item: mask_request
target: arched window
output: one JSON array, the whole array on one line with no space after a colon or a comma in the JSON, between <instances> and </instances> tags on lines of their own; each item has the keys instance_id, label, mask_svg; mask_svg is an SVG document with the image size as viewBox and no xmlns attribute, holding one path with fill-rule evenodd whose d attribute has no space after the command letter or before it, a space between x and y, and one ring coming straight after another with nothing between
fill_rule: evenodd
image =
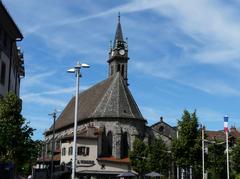
<instances>
[{"instance_id":1,"label":"arched window","mask_svg":"<svg viewBox=\"0 0 240 179\"><path fill-rule=\"evenodd\" d=\"M64 148L66 147L62 148L62 156L65 156L66 154L66 148Z\"/></svg>"},{"instance_id":2,"label":"arched window","mask_svg":"<svg viewBox=\"0 0 240 179\"><path fill-rule=\"evenodd\" d=\"M128 156L129 145L128 142L128 134L129 133L125 132L121 135L121 158L124 158Z\"/></svg>"},{"instance_id":3,"label":"arched window","mask_svg":"<svg viewBox=\"0 0 240 179\"><path fill-rule=\"evenodd\" d=\"M107 139L105 127L104 127L102 132L101 139L101 150L102 150L100 155L102 156L106 156L107 154L107 146L106 148Z\"/></svg>"},{"instance_id":4,"label":"arched window","mask_svg":"<svg viewBox=\"0 0 240 179\"><path fill-rule=\"evenodd\" d=\"M113 66L111 66L111 69L110 74L113 75Z\"/></svg>"},{"instance_id":5,"label":"arched window","mask_svg":"<svg viewBox=\"0 0 240 179\"><path fill-rule=\"evenodd\" d=\"M124 65L122 65L121 74L124 78Z\"/></svg>"},{"instance_id":6,"label":"arched window","mask_svg":"<svg viewBox=\"0 0 240 179\"><path fill-rule=\"evenodd\" d=\"M120 70L120 64L118 64L117 67L117 72L121 71Z\"/></svg>"},{"instance_id":7,"label":"arched window","mask_svg":"<svg viewBox=\"0 0 240 179\"><path fill-rule=\"evenodd\" d=\"M164 126L160 126L159 129L160 134L164 134Z\"/></svg>"},{"instance_id":8,"label":"arched window","mask_svg":"<svg viewBox=\"0 0 240 179\"><path fill-rule=\"evenodd\" d=\"M112 133L110 130L107 135L107 145L108 149L107 152L108 150L108 155L111 156L112 156Z\"/></svg>"}]
</instances>

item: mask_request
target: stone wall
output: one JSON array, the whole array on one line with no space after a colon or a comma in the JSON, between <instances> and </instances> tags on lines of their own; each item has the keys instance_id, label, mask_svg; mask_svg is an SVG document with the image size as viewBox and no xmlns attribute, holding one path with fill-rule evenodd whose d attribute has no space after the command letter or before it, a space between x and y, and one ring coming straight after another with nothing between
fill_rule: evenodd
<instances>
[{"instance_id":1,"label":"stone wall","mask_svg":"<svg viewBox=\"0 0 240 179\"><path fill-rule=\"evenodd\" d=\"M112 154L117 158L121 158L121 136L125 131L127 134L127 136L129 149L132 149L132 145L135 138L137 136L144 138L146 135L147 129L146 131L145 121L136 119L95 119L95 120L88 122L78 126L77 130L80 131L87 126L93 126L100 129L100 133L103 128L105 128L106 134L111 130L113 138L112 143ZM56 141L60 140L63 136L69 135L73 133L73 128L70 128L60 132L56 132L55 137L56 137ZM45 136L45 141L51 145L52 135L52 134ZM98 155L101 155L101 145L105 145L103 144L102 144L100 139L100 135L98 141L98 146L99 150L98 151Z\"/></svg>"}]
</instances>

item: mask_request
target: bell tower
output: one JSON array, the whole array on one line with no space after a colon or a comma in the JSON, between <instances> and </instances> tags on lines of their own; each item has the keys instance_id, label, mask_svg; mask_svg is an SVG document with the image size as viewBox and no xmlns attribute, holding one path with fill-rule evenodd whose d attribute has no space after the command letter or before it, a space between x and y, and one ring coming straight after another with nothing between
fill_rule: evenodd
<instances>
[{"instance_id":1,"label":"bell tower","mask_svg":"<svg viewBox=\"0 0 240 179\"><path fill-rule=\"evenodd\" d=\"M128 63L129 58L128 57L128 48L127 37L125 41L123 38L123 35L120 20L120 14L119 12L117 27L113 44L112 43L110 40L109 61L108 59L109 67L109 77L119 72L123 78L126 84L127 86L128 84L128 77L127 73Z\"/></svg>"}]
</instances>

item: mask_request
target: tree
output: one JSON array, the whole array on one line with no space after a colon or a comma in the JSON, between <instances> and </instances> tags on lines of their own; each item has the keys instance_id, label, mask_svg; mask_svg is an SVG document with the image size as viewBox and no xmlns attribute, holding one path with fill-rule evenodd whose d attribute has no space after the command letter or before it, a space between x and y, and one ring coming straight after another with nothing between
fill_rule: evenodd
<instances>
[{"instance_id":1,"label":"tree","mask_svg":"<svg viewBox=\"0 0 240 179\"><path fill-rule=\"evenodd\" d=\"M148 154L149 150L147 145L145 144L144 143L141 139L137 138L134 141L133 146L133 150L129 152L129 156L131 165L135 171L141 174L142 174L149 171L148 166Z\"/></svg>"},{"instance_id":2,"label":"tree","mask_svg":"<svg viewBox=\"0 0 240 179\"><path fill-rule=\"evenodd\" d=\"M21 114L22 106L22 100L12 93L9 93L7 96L0 100L0 162L12 162L16 167L16 172L20 172L24 164L30 162L28 161L33 160L32 157L35 156L37 146L35 142L30 138L33 134L33 130L25 120Z\"/></svg>"},{"instance_id":3,"label":"tree","mask_svg":"<svg viewBox=\"0 0 240 179\"><path fill-rule=\"evenodd\" d=\"M150 151L149 158L149 166L151 170L152 171L156 171L163 174L168 175L168 172L170 168L171 164L171 154L168 150L165 144L161 138L158 138L154 140L150 146L150 148L149 153Z\"/></svg>"},{"instance_id":4,"label":"tree","mask_svg":"<svg viewBox=\"0 0 240 179\"><path fill-rule=\"evenodd\" d=\"M240 174L240 159L239 161L240 157L240 140L238 140L237 144L232 149L231 155L232 165L233 168L237 174Z\"/></svg>"},{"instance_id":5,"label":"tree","mask_svg":"<svg viewBox=\"0 0 240 179\"><path fill-rule=\"evenodd\" d=\"M200 173L201 167L201 134L198 128L198 119L196 115L196 111L191 114L186 110L184 110L182 118L178 123L178 138L173 140L172 147L172 153L177 165L182 168L188 171L191 166L195 174Z\"/></svg>"},{"instance_id":6,"label":"tree","mask_svg":"<svg viewBox=\"0 0 240 179\"><path fill-rule=\"evenodd\" d=\"M214 143L208 145L208 154L206 160L207 168L212 175L213 178L226 178L226 156L224 153L225 149L225 145L220 141L215 140Z\"/></svg>"}]
</instances>

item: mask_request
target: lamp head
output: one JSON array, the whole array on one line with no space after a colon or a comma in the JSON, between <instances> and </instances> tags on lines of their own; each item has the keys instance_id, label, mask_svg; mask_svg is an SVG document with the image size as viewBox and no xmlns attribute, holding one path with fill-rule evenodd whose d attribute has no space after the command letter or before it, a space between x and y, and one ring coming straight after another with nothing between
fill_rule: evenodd
<instances>
[{"instance_id":1,"label":"lamp head","mask_svg":"<svg viewBox=\"0 0 240 179\"><path fill-rule=\"evenodd\" d=\"M71 68L66 71L69 73L75 73L75 68Z\"/></svg>"},{"instance_id":2,"label":"lamp head","mask_svg":"<svg viewBox=\"0 0 240 179\"><path fill-rule=\"evenodd\" d=\"M84 63L80 65L82 66L81 67L85 68L89 68L91 66L89 65Z\"/></svg>"},{"instance_id":3,"label":"lamp head","mask_svg":"<svg viewBox=\"0 0 240 179\"><path fill-rule=\"evenodd\" d=\"M78 62L76 66L67 70L68 73L75 73L76 71L77 70L81 68L88 68L91 66L85 63L82 63L82 64Z\"/></svg>"}]
</instances>

